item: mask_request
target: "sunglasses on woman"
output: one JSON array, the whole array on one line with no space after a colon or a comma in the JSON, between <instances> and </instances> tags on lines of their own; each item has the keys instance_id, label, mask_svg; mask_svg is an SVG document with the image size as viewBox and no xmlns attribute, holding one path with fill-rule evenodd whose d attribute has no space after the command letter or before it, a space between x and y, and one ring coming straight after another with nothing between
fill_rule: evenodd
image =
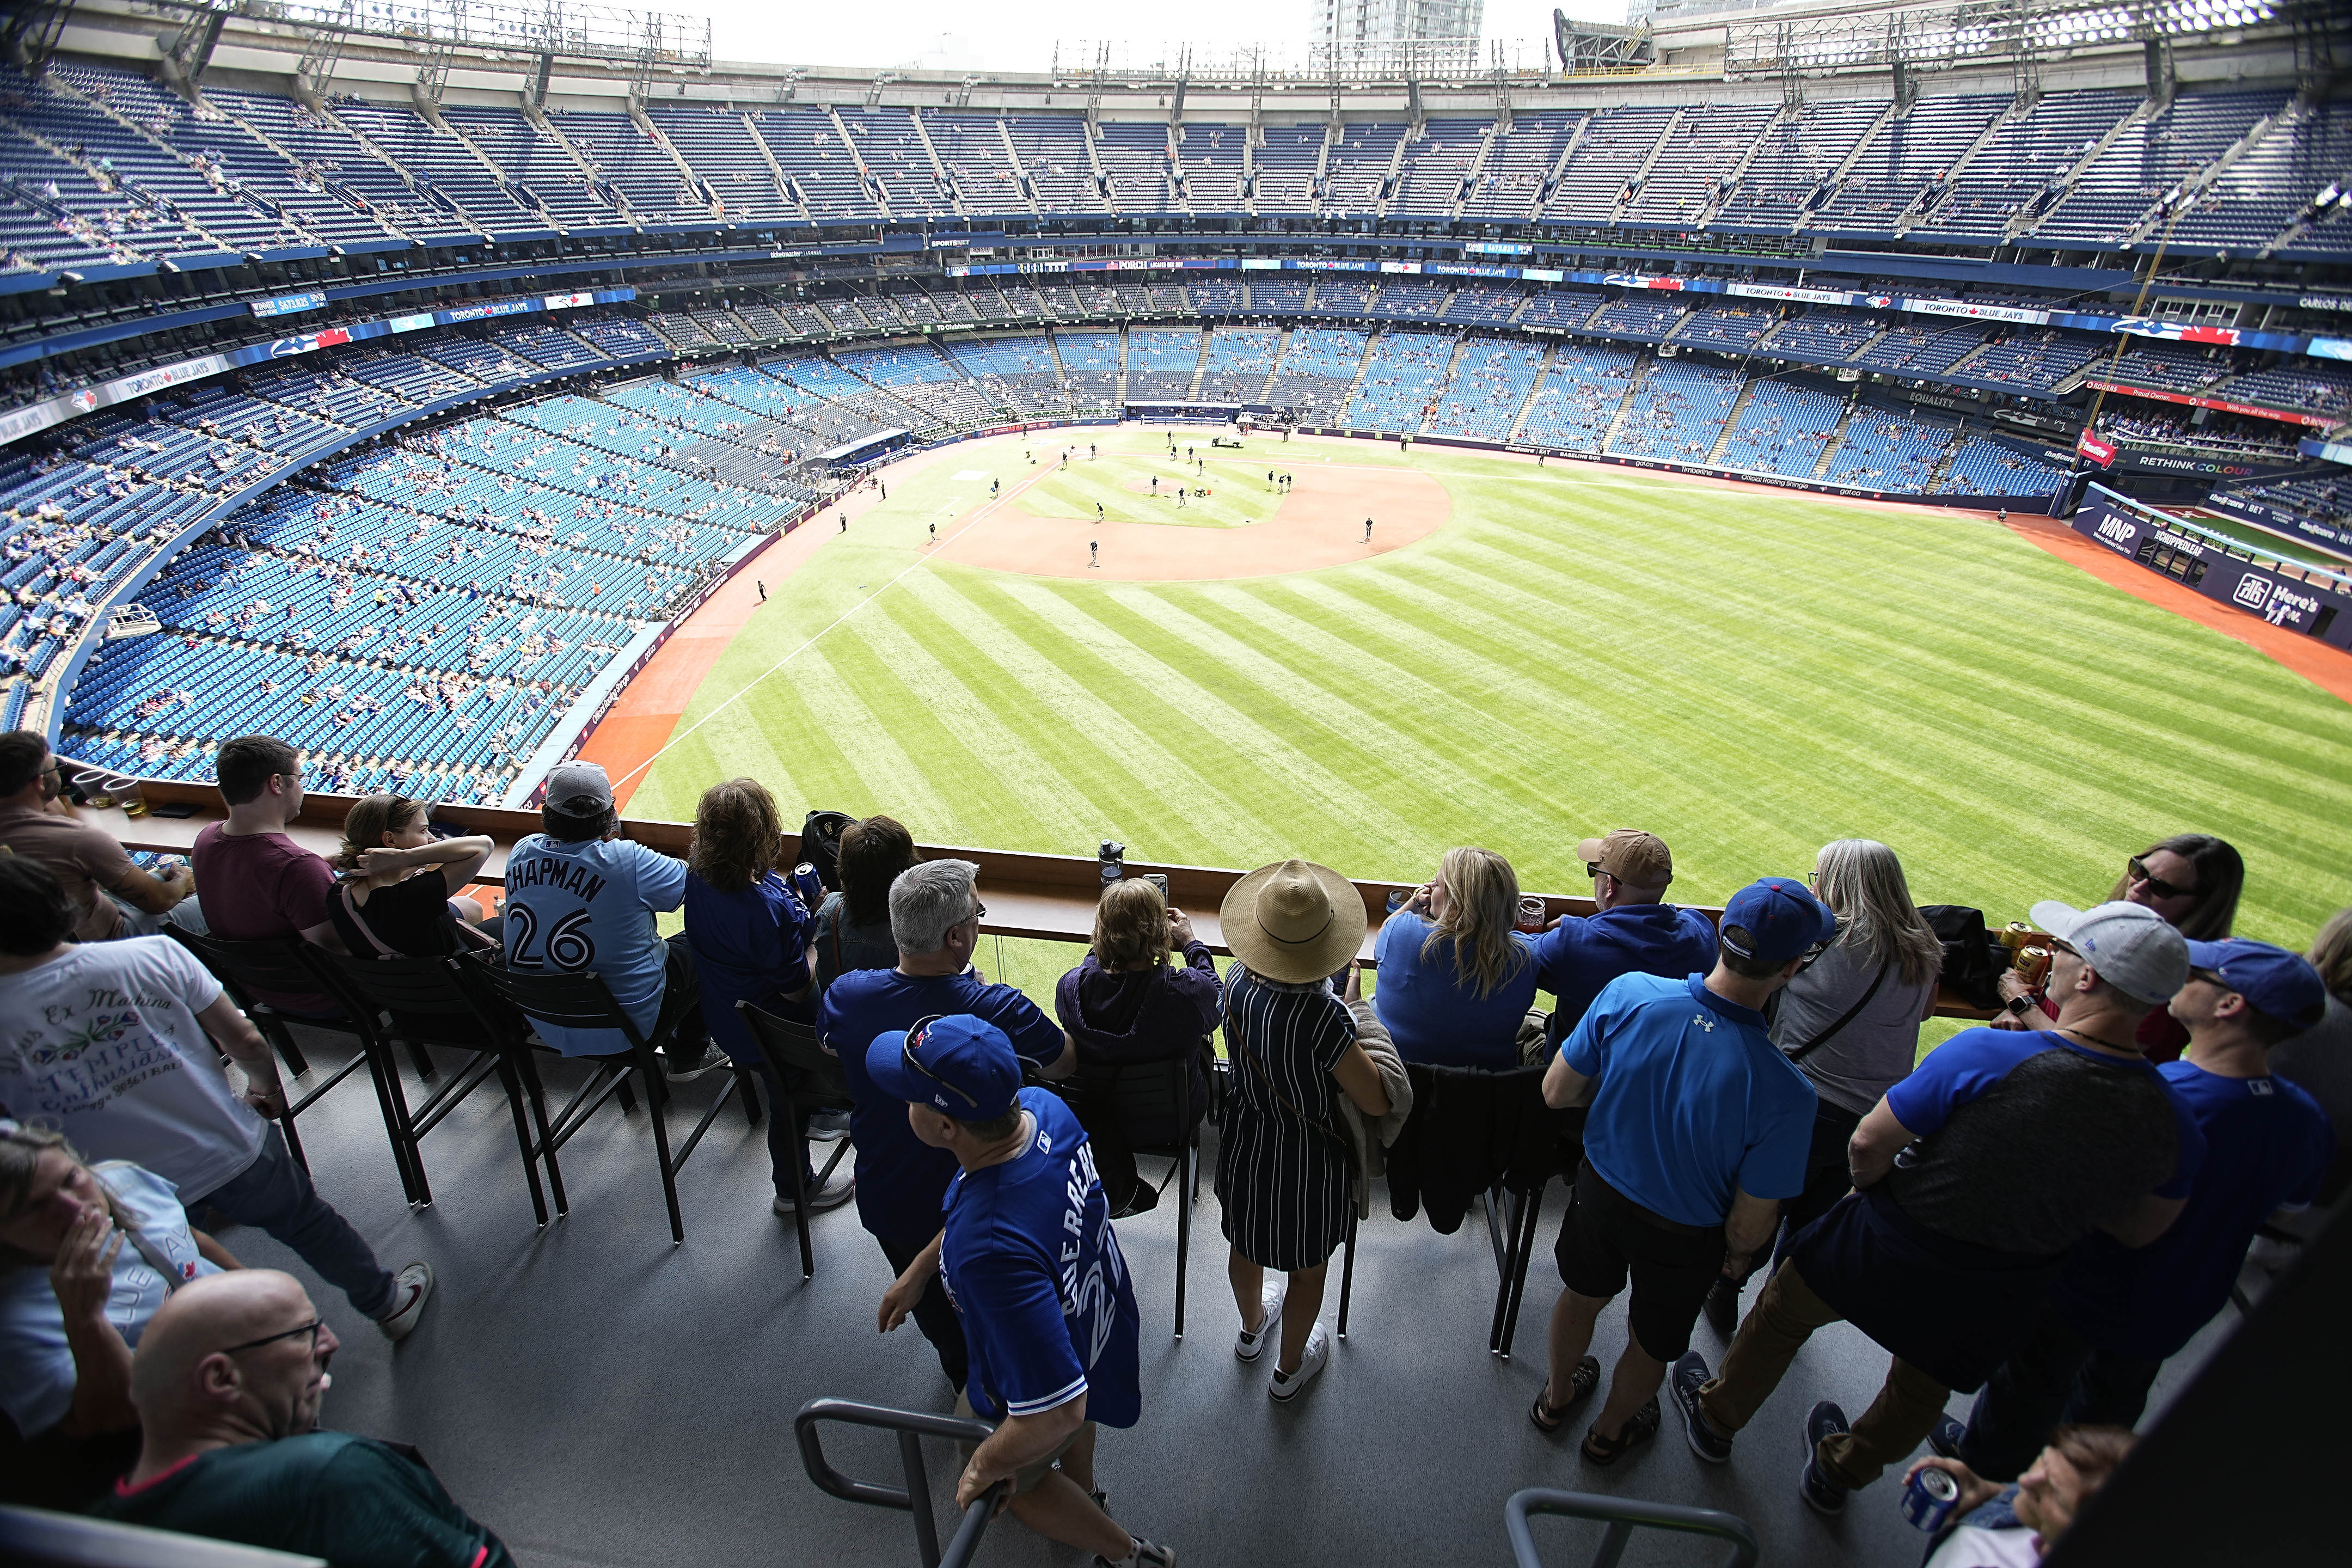
<instances>
[{"instance_id":1,"label":"sunglasses on woman","mask_svg":"<svg viewBox=\"0 0 2352 1568\"><path fill-rule=\"evenodd\" d=\"M2158 898L2192 897L2196 889L2169 883L2153 875L2143 858L2134 857L2127 861L2127 880L2144 885L2151 895Z\"/></svg>"}]
</instances>

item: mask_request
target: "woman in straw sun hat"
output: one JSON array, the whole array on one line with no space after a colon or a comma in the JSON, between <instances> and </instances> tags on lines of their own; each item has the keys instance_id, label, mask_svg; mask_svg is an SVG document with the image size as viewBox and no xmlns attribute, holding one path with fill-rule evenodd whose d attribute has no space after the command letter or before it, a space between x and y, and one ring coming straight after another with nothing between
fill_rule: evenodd
<instances>
[{"instance_id":1,"label":"woman in straw sun hat","mask_svg":"<svg viewBox=\"0 0 2352 1568\"><path fill-rule=\"evenodd\" d=\"M1348 880L1332 869L1295 858L1251 872L1235 884L1221 906L1222 932L1235 956L1226 989L1225 1030L1233 1072L1215 1183L1231 1250L1229 1274L1243 1322L1235 1352L1244 1362L1256 1362L1279 1313L1279 1348L1271 1396L1286 1403L1318 1374L1328 1358L1328 1339L1318 1321L1328 1258L1344 1235L1352 1184L1351 1155L1335 1120L1335 1090L1376 1118L1391 1108L1380 1073L1356 1040L1356 1022L1333 979L1354 991L1353 963L1369 924L1362 899ZM1286 1285L1265 1281L1268 1268L1286 1274Z\"/></svg>"}]
</instances>

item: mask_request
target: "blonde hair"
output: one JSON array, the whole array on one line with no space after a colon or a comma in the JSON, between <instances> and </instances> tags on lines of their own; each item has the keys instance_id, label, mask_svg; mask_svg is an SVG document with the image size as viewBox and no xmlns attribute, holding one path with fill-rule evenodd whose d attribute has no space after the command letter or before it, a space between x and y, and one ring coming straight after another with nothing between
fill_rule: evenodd
<instances>
[{"instance_id":1,"label":"blonde hair","mask_svg":"<svg viewBox=\"0 0 2352 1568\"><path fill-rule=\"evenodd\" d=\"M1520 894L1514 869L1504 857L1484 848L1466 847L1450 849L1441 860L1437 879L1447 893L1448 907L1425 941L1421 952L1423 963L1433 962L1442 946L1451 948L1457 977L1468 983L1480 1000L1491 995L1532 960L1513 939Z\"/></svg>"},{"instance_id":2,"label":"blonde hair","mask_svg":"<svg viewBox=\"0 0 2352 1568\"><path fill-rule=\"evenodd\" d=\"M1166 963L1171 946L1166 900L1156 884L1139 877L1123 879L1106 887L1099 900L1092 931L1091 947L1099 965L1106 970L1137 970L1160 966Z\"/></svg>"},{"instance_id":3,"label":"blonde hair","mask_svg":"<svg viewBox=\"0 0 2352 1568\"><path fill-rule=\"evenodd\" d=\"M1914 906L1899 859L1891 848L1879 841L1856 838L1833 841L1820 850L1816 894L1841 920L1833 944L1859 950L1873 965L1894 964L1905 985L1930 983L1941 973L1942 943Z\"/></svg>"},{"instance_id":4,"label":"blonde hair","mask_svg":"<svg viewBox=\"0 0 2352 1568\"><path fill-rule=\"evenodd\" d=\"M0 1132L0 1221L14 1221L25 1208L42 1153L54 1149L76 1164L88 1168L89 1163L58 1131L17 1125ZM12 1246L0 1243L0 1267L47 1267L47 1259L37 1259ZM127 1233L137 1224L101 1180L100 1188L115 1225Z\"/></svg>"},{"instance_id":5,"label":"blonde hair","mask_svg":"<svg viewBox=\"0 0 2352 1568\"><path fill-rule=\"evenodd\" d=\"M2324 923L2315 937L2308 956L2330 993L2340 998L2352 998L2352 907L2339 910Z\"/></svg>"}]
</instances>

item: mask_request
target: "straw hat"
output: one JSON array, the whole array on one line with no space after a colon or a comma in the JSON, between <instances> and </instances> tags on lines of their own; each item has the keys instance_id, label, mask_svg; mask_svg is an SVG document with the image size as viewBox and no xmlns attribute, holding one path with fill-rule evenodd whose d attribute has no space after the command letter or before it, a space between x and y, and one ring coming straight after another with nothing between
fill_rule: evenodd
<instances>
[{"instance_id":1,"label":"straw hat","mask_svg":"<svg viewBox=\"0 0 2352 1568\"><path fill-rule=\"evenodd\" d=\"M1304 984L1331 976L1358 953L1370 922L1361 898L1346 877L1328 868L1295 858L1251 871L1235 883L1223 901L1220 915L1223 937L1237 959L1252 972L1279 983Z\"/></svg>"}]
</instances>

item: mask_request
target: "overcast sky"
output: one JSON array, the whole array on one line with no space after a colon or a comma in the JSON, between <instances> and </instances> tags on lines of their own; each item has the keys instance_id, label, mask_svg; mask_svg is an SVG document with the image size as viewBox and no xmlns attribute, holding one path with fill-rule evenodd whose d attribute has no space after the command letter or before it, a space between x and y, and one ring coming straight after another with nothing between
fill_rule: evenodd
<instances>
[{"instance_id":1,"label":"overcast sky","mask_svg":"<svg viewBox=\"0 0 2352 1568\"><path fill-rule=\"evenodd\" d=\"M1303 61L1308 11L1307 0L1195 0L1173 6L1107 5L1096 0L886 0L877 3L783 6L775 0L658 0L663 9L712 18L714 54L721 59L882 68L916 65L945 69L1044 70L1053 63L1057 40L1066 64L1100 40L1124 46L1138 64L1162 58L1164 43L1190 41L1200 57L1255 43L1288 48ZM1485 37L1525 42L1529 65L1538 65L1556 0L1485 0ZM1575 17L1622 21L1624 0L1580 0L1561 6Z\"/></svg>"}]
</instances>

